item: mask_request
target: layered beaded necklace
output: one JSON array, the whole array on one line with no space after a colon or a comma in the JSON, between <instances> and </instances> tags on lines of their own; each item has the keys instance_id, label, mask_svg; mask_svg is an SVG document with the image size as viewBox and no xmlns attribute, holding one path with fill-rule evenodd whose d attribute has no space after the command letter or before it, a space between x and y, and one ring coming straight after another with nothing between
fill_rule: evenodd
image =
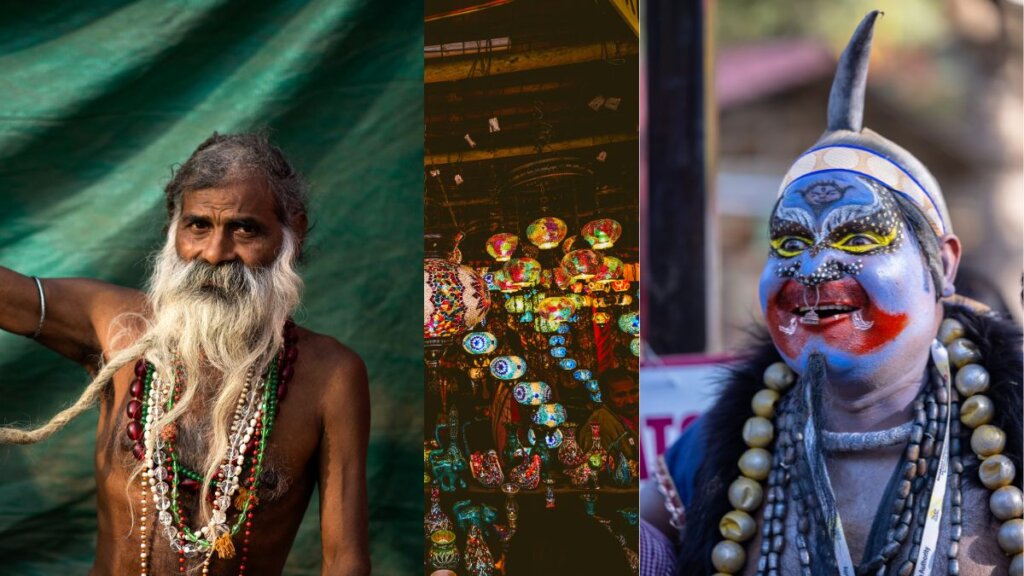
<instances>
[{"instance_id":1,"label":"layered beaded necklace","mask_svg":"<svg viewBox=\"0 0 1024 576\"><path fill-rule=\"evenodd\" d=\"M136 366L136 377L130 389L132 398L126 409L129 419L126 434L134 443L132 453L143 462L140 524L140 567L142 576L149 574L149 544L146 531L150 504L155 508L157 523L178 555L179 572L186 572L186 560L202 557L202 574L208 574L214 552L220 558L233 558L235 554L234 536L243 533L242 554L238 575L245 574L249 541L267 444L279 403L284 397L297 357L295 326L290 320L285 327L283 348L272 360L263 376L254 380L253 370L248 373L236 406L229 434L228 446L216 475L209 487L212 498L212 512L205 526L192 530L179 500L182 490L196 491L205 477L181 462L176 448L177 424L172 423L157 431L156 422L174 407L180 397L185 381L183 370L175 366L174 381L165 382L152 365L141 359Z\"/></svg>"},{"instance_id":2,"label":"layered beaded necklace","mask_svg":"<svg viewBox=\"0 0 1024 576\"><path fill-rule=\"evenodd\" d=\"M950 543L944 554L949 575L959 574L959 541L962 534L961 423L972 429L970 447L980 461L979 480L990 491L991 514L1003 522L997 534L998 545L1011 559L1009 574L1024 574L1024 495L1013 483L1017 471L1011 460L1002 454L1006 439L1005 432L990 423L994 416L993 401L983 394L989 389L989 378L977 345L965 338L966 328L956 319L943 320L933 350L933 363L940 377L931 379L913 403L914 417L904 453L884 545L854 570L858 575L884 572L910 538L911 548L895 573L904 576L930 572L938 550L934 548L947 480L950 493ZM797 514L797 555L803 576L812 574L809 543L812 538L810 516L821 514L821 488L806 475L789 473L799 458L806 462L815 456L806 450L809 426L801 426L800 417L808 404L794 394L781 398L795 381L795 374L780 361L766 368L763 388L752 399L753 416L746 421L741 434L748 447L739 460L740 475L728 488L728 499L735 509L724 515L718 527L724 539L713 548L711 561L719 574L740 574L747 560L743 544L753 537L758 527L753 515L763 506L762 540L756 574L774 576L782 573L781 557L785 544L785 520L790 503ZM834 522L825 523L845 549L845 542L837 514ZM852 562L844 567L837 551L841 574L853 573ZM892 445L890 438L878 440L883 445ZM774 444L774 454L765 449ZM932 550L922 550L931 541ZM957 371L950 375L950 363Z\"/></svg>"}]
</instances>

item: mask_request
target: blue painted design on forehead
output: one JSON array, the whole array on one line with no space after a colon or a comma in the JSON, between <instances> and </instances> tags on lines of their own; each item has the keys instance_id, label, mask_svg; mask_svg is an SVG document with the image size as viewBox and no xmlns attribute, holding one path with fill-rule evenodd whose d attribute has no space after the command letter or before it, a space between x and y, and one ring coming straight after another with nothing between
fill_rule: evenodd
<instances>
[{"instance_id":1,"label":"blue painted design on forehead","mask_svg":"<svg viewBox=\"0 0 1024 576\"><path fill-rule=\"evenodd\" d=\"M936 201L931 192L907 169L893 158L878 151L867 147L844 143L834 143L811 148L801 156L828 148L845 148L863 151L883 159L889 162L916 185L923 193L932 206L939 221L942 231L949 231L943 215L943 209ZM873 175L853 170L843 170L871 178L916 204L918 200L911 195L896 189Z\"/></svg>"}]
</instances>

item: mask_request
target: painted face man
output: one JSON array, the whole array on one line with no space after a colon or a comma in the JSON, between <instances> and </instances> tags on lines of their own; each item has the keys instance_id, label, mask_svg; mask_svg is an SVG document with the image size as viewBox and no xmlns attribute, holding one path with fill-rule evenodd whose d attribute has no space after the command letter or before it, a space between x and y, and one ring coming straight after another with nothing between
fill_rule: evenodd
<instances>
[{"instance_id":1,"label":"painted face man","mask_svg":"<svg viewBox=\"0 0 1024 576\"><path fill-rule=\"evenodd\" d=\"M41 442L96 403L101 407L95 457L99 522L95 574L162 574L180 571L225 574L280 574L314 487L320 496L324 573L369 573L365 471L369 413L366 371L358 355L332 338L296 326L289 317L299 304L302 282L295 269L307 227L305 185L282 153L259 134L213 135L177 170L165 189L169 218L168 233L144 292L85 279L31 279L0 266L0 328L32 338L86 367L96 377L76 403L39 429L0 428L0 444Z\"/></svg>"},{"instance_id":2,"label":"painted face man","mask_svg":"<svg viewBox=\"0 0 1024 576\"><path fill-rule=\"evenodd\" d=\"M925 167L907 151L862 126L863 100L872 32L877 11L863 20L841 59L830 97L827 132L787 172L769 222L768 259L760 280L760 299L770 337L733 370L718 400L665 456L680 468L662 467L659 484L681 490L665 490L677 526L685 523L679 574L979 574L1024 572L1024 496L1021 491L1021 389L1017 384L1022 365L1020 328L955 298L954 280L961 253L938 184Z\"/></svg>"}]
</instances>

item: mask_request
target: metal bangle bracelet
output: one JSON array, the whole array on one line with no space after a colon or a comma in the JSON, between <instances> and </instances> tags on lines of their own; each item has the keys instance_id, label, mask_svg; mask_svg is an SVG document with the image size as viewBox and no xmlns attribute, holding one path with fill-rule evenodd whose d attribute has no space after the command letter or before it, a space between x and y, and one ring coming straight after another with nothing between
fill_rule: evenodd
<instances>
[{"instance_id":1,"label":"metal bangle bracelet","mask_svg":"<svg viewBox=\"0 0 1024 576\"><path fill-rule=\"evenodd\" d=\"M36 284L38 290L40 303L40 316L38 325L34 333L28 338L35 339L40 335L45 320L46 308L45 296L41 280L40 278L34 276L32 277Z\"/></svg>"}]
</instances>

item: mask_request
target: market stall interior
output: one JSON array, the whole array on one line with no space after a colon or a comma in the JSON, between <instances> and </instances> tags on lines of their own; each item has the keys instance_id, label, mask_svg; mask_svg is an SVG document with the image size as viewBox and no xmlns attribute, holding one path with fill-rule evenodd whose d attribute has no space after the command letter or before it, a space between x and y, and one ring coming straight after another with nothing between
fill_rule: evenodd
<instances>
[{"instance_id":1,"label":"market stall interior","mask_svg":"<svg viewBox=\"0 0 1024 576\"><path fill-rule=\"evenodd\" d=\"M427 0L425 17L425 201L424 342L427 367L424 428L425 574L507 575L586 572L591 565L604 574L637 574L637 475L640 457L636 435L638 333L638 47L635 3L585 0L521 1Z\"/></svg>"}]
</instances>

